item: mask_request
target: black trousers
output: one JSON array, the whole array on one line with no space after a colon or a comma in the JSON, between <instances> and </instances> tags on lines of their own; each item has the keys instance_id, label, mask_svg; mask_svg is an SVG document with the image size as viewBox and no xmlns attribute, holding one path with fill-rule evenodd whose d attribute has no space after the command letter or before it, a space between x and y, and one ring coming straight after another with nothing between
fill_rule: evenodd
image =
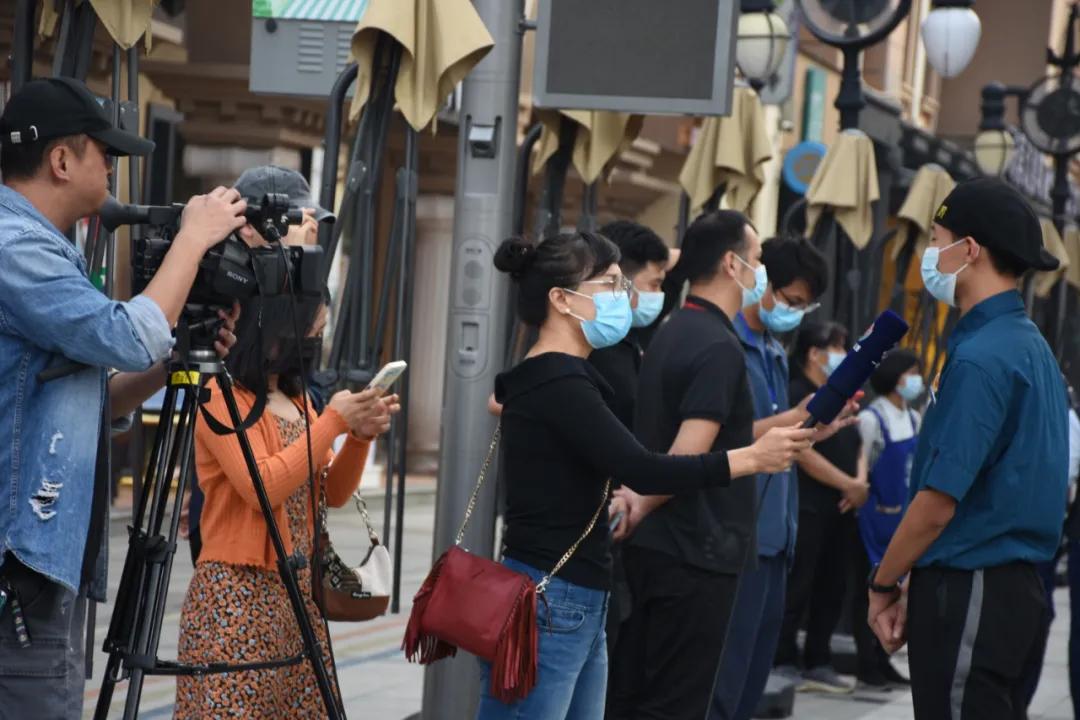
<instances>
[{"instance_id":1,"label":"black trousers","mask_svg":"<svg viewBox=\"0 0 1080 720\"><path fill-rule=\"evenodd\" d=\"M932 567L913 570L909 587L907 631L915 720L1018 720L1026 718L1026 700L1022 673L1031 653L1037 650L1036 636L1046 609L1042 583L1033 564L1017 562L974 571Z\"/></svg>"},{"instance_id":2,"label":"black trousers","mask_svg":"<svg viewBox=\"0 0 1080 720\"><path fill-rule=\"evenodd\" d=\"M797 634L804 615L807 619L807 632L803 655L804 666L809 669L831 664L830 640L842 613L848 573L847 559L850 553L850 539L854 523L850 514L810 509L800 513L793 566L788 579L785 611L774 665L799 665Z\"/></svg>"},{"instance_id":3,"label":"black trousers","mask_svg":"<svg viewBox=\"0 0 1080 720\"><path fill-rule=\"evenodd\" d=\"M616 649L622 625L628 618L632 608L631 596L623 563L622 552L624 545L620 543L613 543L611 551L612 561L612 589L609 595L608 606L608 612L605 626L608 656L611 657Z\"/></svg>"},{"instance_id":4,"label":"black trousers","mask_svg":"<svg viewBox=\"0 0 1080 720\"><path fill-rule=\"evenodd\" d=\"M630 618L623 624L615 651L609 658L610 671L606 717L610 720L703 720L708 710L726 631L737 589L737 575L713 573L689 566L666 554L632 546L624 548L623 559L632 598Z\"/></svg>"}]
</instances>

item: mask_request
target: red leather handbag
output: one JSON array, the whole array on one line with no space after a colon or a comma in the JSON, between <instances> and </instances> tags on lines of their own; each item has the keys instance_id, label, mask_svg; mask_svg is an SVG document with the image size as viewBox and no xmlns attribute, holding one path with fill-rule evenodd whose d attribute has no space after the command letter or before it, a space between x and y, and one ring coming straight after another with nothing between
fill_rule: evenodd
<instances>
[{"instance_id":1,"label":"red leather handbag","mask_svg":"<svg viewBox=\"0 0 1080 720\"><path fill-rule=\"evenodd\" d=\"M497 447L500 432L497 428L468 506L465 518L455 543L439 558L415 596L402 647L409 661L427 664L452 655L460 648L492 663L490 691L499 700L509 703L526 697L536 683L538 643L536 614L538 596L542 596L550 579L562 568L595 526L608 499L610 480L605 486L602 501L584 533L539 583L490 559L475 555L460 547L480 489Z\"/></svg>"}]
</instances>

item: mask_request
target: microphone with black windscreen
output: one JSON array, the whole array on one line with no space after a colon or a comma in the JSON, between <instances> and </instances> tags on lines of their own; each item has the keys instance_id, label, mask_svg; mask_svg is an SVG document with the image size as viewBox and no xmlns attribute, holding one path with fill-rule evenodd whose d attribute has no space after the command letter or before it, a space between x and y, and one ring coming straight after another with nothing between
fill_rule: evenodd
<instances>
[{"instance_id":1,"label":"microphone with black windscreen","mask_svg":"<svg viewBox=\"0 0 1080 720\"><path fill-rule=\"evenodd\" d=\"M887 310L878 316L868 333L859 339L845 358L808 403L807 410L810 416L803 424L803 428L811 428L820 423L826 425L834 421L846 404L866 382L885 354L896 345L909 329L909 325L894 312Z\"/></svg>"}]
</instances>

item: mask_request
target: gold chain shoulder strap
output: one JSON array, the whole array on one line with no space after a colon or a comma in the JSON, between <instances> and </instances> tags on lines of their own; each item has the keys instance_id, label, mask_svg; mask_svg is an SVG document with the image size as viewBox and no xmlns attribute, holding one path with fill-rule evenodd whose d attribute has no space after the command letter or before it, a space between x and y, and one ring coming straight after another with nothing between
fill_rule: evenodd
<instances>
[{"instance_id":1,"label":"gold chain shoulder strap","mask_svg":"<svg viewBox=\"0 0 1080 720\"><path fill-rule=\"evenodd\" d=\"M455 540L455 545L461 546L465 532L475 508L479 493L497 448L501 433L501 423L496 428L485 459L480 471L479 476L467 506L464 519Z\"/></svg>"},{"instance_id":2,"label":"gold chain shoulder strap","mask_svg":"<svg viewBox=\"0 0 1080 720\"><path fill-rule=\"evenodd\" d=\"M570 559L582 543L594 529L604 508L608 501L608 497L610 490L611 482L609 478L605 483L601 502L583 533L560 559L549 573L541 579L537 586L537 593L543 593L552 577L558 573L561 569Z\"/></svg>"},{"instance_id":3,"label":"gold chain shoulder strap","mask_svg":"<svg viewBox=\"0 0 1080 720\"><path fill-rule=\"evenodd\" d=\"M543 593L550 581L572 557L579 547L594 529L607 503L611 485L610 478L605 483L600 504L594 514L583 533L564 554L549 573L545 575L537 585L537 593ZM456 538L455 545L460 546L463 541L464 535L477 501L480 490L496 451L501 434L501 423L496 428L484 462L481 468L478 479L466 509L465 516Z\"/></svg>"}]
</instances>

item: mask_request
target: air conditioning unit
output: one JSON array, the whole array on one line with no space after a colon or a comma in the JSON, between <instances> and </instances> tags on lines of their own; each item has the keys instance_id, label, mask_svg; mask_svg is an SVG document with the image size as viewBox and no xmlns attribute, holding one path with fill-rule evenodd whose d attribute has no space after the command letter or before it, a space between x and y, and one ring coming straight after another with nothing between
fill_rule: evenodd
<instances>
[{"instance_id":1,"label":"air conditioning unit","mask_svg":"<svg viewBox=\"0 0 1080 720\"><path fill-rule=\"evenodd\" d=\"M368 0L338 0L334 2L312 2L308 0L253 0L251 53L250 58L250 88L252 92L287 95L325 97L330 93L334 82L348 63L353 33L367 6Z\"/></svg>"}]
</instances>

